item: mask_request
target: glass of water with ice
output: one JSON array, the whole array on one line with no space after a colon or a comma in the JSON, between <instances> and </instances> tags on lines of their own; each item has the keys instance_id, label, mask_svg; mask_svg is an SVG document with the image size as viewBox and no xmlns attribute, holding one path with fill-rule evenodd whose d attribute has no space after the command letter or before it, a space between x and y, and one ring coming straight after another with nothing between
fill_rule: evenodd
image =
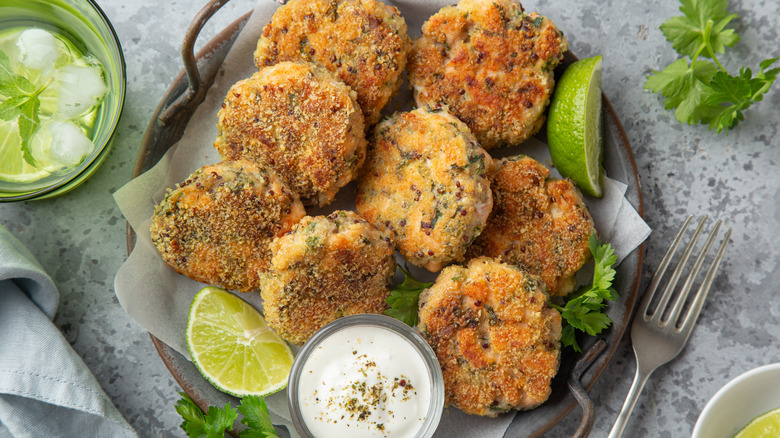
<instances>
[{"instance_id":1,"label":"glass of water with ice","mask_svg":"<svg viewBox=\"0 0 780 438\"><path fill-rule=\"evenodd\" d=\"M74 188L92 175L105 158L122 109L125 91L125 65L120 45L111 24L97 5L91 0L0 0L0 202L46 198L62 194Z\"/></svg>"}]
</instances>

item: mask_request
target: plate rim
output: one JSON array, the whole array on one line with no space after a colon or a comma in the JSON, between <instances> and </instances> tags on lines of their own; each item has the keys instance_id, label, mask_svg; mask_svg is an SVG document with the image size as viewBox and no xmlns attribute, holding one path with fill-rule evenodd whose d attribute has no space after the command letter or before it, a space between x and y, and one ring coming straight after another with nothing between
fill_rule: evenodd
<instances>
[{"instance_id":1,"label":"plate rim","mask_svg":"<svg viewBox=\"0 0 780 438\"><path fill-rule=\"evenodd\" d=\"M152 115L143 137L136 159L131 179L135 178L152 167L176 141L176 137L182 134L174 129L174 134L163 140L173 140L161 150L153 149L161 134L171 129L170 122L167 126L159 120L160 114L174 101L187 91L188 84L186 72L183 68L172 82ZM626 332L637 303L644 261L646 242L642 242L627 258L636 257L624 311L620 321L614 321L609 331L617 331L598 358L589 366L581 380L586 392L593 387L610 363ZM627 175L633 179L628 186L627 198L639 215L644 219L644 205L638 169L627 135L613 105L602 92L602 114L606 113L605 122L611 122L617 148L621 150L627 162L619 161L628 167ZM180 362L184 357L150 333L149 334L156 351L174 379L188 396L192 398L201 409L207 410L210 404L206 394L200 391L193 381L187 378ZM208 41L195 56L197 65L212 65L219 58L216 62L220 63L251 15L251 10L230 24ZM535 428L528 436L537 437L543 435L569 414L578 404L569 390L564 396L571 399L544 423ZM135 245L135 232L128 223L126 227L127 243L127 255L131 253ZM202 85L209 89L213 81L213 76L205 78ZM568 51L564 63L572 62L578 58ZM186 122L192 116L191 112L183 116ZM188 124L184 123L181 130Z\"/></svg>"}]
</instances>

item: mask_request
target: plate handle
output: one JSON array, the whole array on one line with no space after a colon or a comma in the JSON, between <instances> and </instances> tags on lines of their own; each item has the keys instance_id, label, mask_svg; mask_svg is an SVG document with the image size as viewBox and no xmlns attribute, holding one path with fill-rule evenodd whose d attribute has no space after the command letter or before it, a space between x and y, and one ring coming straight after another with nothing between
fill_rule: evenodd
<instances>
[{"instance_id":1,"label":"plate handle","mask_svg":"<svg viewBox=\"0 0 780 438\"><path fill-rule=\"evenodd\" d=\"M568 382L568 386L571 392L578 402L583 412L582 419L578 428L572 438L583 438L589 435L594 425L595 419L595 407L587 392L582 386L581 379L584 374L588 369L601 355L608 345L603 339L599 339L578 359L571 374Z\"/></svg>"},{"instance_id":2,"label":"plate handle","mask_svg":"<svg viewBox=\"0 0 780 438\"><path fill-rule=\"evenodd\" d=\"M178 98L160 113L159 120L164 125L182 110L194 111L204 98L208 87L203 87L200 73L194 51L195 42L201 31L210 18L224 5L230 0L210 0L207 4L200 10L191 22L185 34L182 45L181 54L184 67L188 80L188 90Z\"/></svg>"}]
</instances>

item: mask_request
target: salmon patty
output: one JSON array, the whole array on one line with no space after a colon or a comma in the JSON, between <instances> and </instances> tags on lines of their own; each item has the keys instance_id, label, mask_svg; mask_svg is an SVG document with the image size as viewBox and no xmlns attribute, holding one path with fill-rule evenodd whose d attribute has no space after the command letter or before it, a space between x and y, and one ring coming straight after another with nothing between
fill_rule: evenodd
<instances>
[{"instance_id":1,"label":"salmon patty","mask_svg":"<svg viewBox=\"0 0 780 438\"><path fill-rule=\"evenodd\" d=\"M536 13L526 13L518 0L461 0L457 5L445 7L433 16L422 26L422 37L415 42L409 63L409 79L418 105L447 105L452 113L466 123L486 150L504 144L519 144L539 130L544 122L544 112L549 102L554 84L553 70L559 64L568 46L567 40L550 20Z\"/></svg>"},{"instance_id":2,"label":"salmon patty","mask_svg":"<svg viewBox=\"0 0 780 438\"><path fill-rule=\"evenodd\" d=\"M442 270L435 283L420 295L418 329L435 351L443 373L445 385L445 403L456 407L469 414L493 417L513 409L525 410L535 408L547 400L551 392L551 381L557 373L560 362L561 317L558 311L547 306L549 298L542 280L515 267L486 257L470 261L467 267L453 265Z\"/></svg>"},{"instance_id":3,"label":"salmon patty","mask_svg":"<svg viewBox=\"0 0 780 438\"><path fill-rule=\"evenodd\" d=\"M395 93L400 85L411 45L406 24L398 9L376 0L293 0L279 7L263 30L254 55L257 67L269 66L282 61L304 60L316 63L335 73L338 77L357 92L357 99L369 127L380 120L380 112Z\"/></svg>"},{"instance_id":4,"label":"salmon patty","mask_svg":"<svg viewBox=\"0 0 780 438\"><path fill-rule=\"evenodd\" d=\"M269 270L261 276L260 286L266 320L283 338L294 344L301 345L320 328L342 316L365 313L381 313L389 307L385 301L389 294L389 286L396 267L393 247L389 237L369 224L352 211L336 211L327 216L304 217L291 233L276 240L272 245L274 254Z\"/></svg>"},{"instance_id":5,"label":"salmon patty","mask_svg":"<svg viewBox=\"0 0 780 438\"><path fill-rule=\"evenodd\" d=\"M219 134L214 145L224 160L246 159L274 169L300 197L304 205L322 206L331 202L340 188L354 179L364 160L366 146L363 117L352 90L326 70L309 63L295 62L284 62L261 70L248 79L240 81L231 87L218 115Z\"/></svg>"},{"instance_id":6,"label":"salmon patty","mask_svg":"<svg viewBox=\"0 0 780 438\"><path fill-rule=\"evenodd\" d=\"M368 157L359 177L356 200L356 209L369 223L391 235L400 253L410 263L436 272L450 262L462 260L467 247L482 231L492 207L492 197L486 173L492 159L479 145L467 126L443 109L419 108L410 112L397 113L377 126L369 146Z\"/></svg>"},{"instance_id":7,"label":"salmon patty","mask_svg":"<svg viewBox=\"0 0 780 438\"><path fill-rule=\"evenodd\" d=\"M248 161L235 161L203 166L168 193L160 204L156 206L150 227L151 237L165 263L178 272L200 282L242 292L249 292L258 289L258 275L270 266L271 252L269 245L273 239L286 233L306 214L298 198L275 173Z\"/></svg>"},{"instance_id":8,"label":"salmon patty","mask_svg":"<svg viewBox=\"0 0 780 438\"><path fill-rule=\"evenodd\" d=\"M589 237L595 230L594 222L583 201L581 193L570 180L550 178L548 169L536 160L526 156L516 156L499 160L490 176L491 187L495 205L485 229L468 250L467 258L485 256L497 258L541 277L551 296L564 296L573 291L576 285L574 276L589 258Z\"/></svg>"}]
</instances>

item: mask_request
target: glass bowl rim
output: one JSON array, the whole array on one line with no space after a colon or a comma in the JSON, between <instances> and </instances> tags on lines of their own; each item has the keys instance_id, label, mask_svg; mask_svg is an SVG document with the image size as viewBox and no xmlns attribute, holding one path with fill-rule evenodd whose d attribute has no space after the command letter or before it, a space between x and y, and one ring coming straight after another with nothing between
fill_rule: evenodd
<instances>
[{"instance_id":1,"label":"glass bowl rim","mask_svg":"<svg viewBox=\"0 0 780 438\"><path fill-rule=\"evenodd\" d=\"M427 367L431 386L431 396L428 408L428 414L416 433L415 438L428 438L432 436L440 421L444 406L444 384L442 372L436 355L434 351L417 330L394 318L379 314L358 314L339 318L320 329L307 341L296 355L293 365L288 378L287 399L293 425L300 435L307 438L315 438L306 425L299 406L298 391L300 376L311 352L328 337L342 330L356 326L370 326L382 328L405 339L420 355Z\"/></svg>"},{"instance_id":2,"label":"glass bowl rim","mask_svg":"<svg viewBox=\"0 0 780 438\"><path fill-rule=\"evenodd\" d=\"M89 158L85 160L72 171L61 178L46 186L31 190L17 193L0 193L0 203L42 199L63 194L79 185L85 181L81 176L94 170L91 166L103 164L104 155L111 146L124 108L127 83L126 62L120 40L113 25L105 13L95 0L84 0L97 14L111 37L106 43L114 43L116 50L118 68L116 72L119 76L119 89L114 91L118 92L116 115L112 118L111 125L108 129L110 133L104 143L95 148ZM78 182L71 187L67 186L74 182Z\"/></svg>"}]
</instances>

